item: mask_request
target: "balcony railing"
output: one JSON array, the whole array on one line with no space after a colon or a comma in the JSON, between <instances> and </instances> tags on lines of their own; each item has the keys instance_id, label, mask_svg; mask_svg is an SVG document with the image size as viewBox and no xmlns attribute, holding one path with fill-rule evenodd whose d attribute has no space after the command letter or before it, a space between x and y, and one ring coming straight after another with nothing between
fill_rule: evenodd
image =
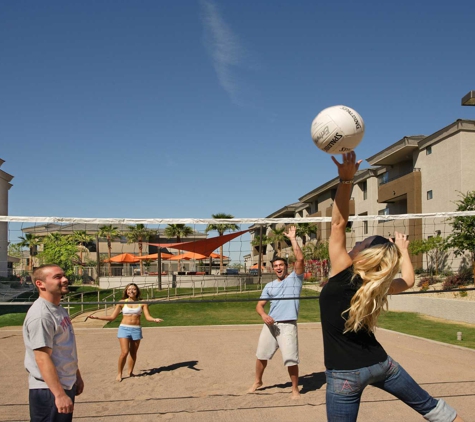
<instances>
[{"instance_id":1,"label":"balcony railing","mask_svg":"<svg viewBox=\"0 0 475 422\"><path fill-rule=\"evenodd\" d=\"M382 178L380 175L378 178L378 186L380 186L388 183L398 179L414 172L420 172L420 168L413 168L412 170L403 174L390 178ZM383 173L386 174L388 173Z\"/></svg>"}]
</instances>

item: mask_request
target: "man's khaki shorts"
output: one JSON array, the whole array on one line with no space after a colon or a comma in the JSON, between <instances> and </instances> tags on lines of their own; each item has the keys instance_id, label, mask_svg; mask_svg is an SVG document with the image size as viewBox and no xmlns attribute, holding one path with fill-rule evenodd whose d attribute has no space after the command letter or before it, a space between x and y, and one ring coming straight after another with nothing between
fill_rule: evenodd
<instances>
[{"instance_id":1,"label":"man's khaki shorts","mask_svg":"<svg viewBox=\"0 0 475 422\"><path fill-rule=\"evenodd\" d=\"M276 322L271 326L264 325L260 335L256 355L259 360L270 360L278 349L280 348L283 360L284 366L293 366L299 364L298 337L297 322Z\"/></svg>"}]
</instances>

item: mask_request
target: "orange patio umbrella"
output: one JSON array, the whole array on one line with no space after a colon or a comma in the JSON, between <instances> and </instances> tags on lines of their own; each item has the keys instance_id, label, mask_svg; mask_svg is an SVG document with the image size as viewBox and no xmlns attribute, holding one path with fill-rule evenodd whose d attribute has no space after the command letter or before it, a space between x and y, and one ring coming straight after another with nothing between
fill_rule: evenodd
<instances>
[{"instance_id":1,"label":"orange patio umbrella","mask_svg":"<svg viewBox=\"0 0 475 422\"><path fill-rule=\"evenodd\" d=\"M140 261L138 257L132 254L128 253L124 253L113 257L109 259L104 260L104 262L121 263L136 263Z\"/></svg>"},{"instance_id":2,"label":"orange patio umbrella","mask_svg":"<svg viewBox=\"0 0 475 422\"><path fill-rule=\"evenodd\" d=\"M190 260L192 259L199 260L207 258L207 257L208 256L197 253L192 252L188 252L178 255L174 255L172 256L174 257L167 259L171 261L185 260Z\"/></svg>"}]
</instances>

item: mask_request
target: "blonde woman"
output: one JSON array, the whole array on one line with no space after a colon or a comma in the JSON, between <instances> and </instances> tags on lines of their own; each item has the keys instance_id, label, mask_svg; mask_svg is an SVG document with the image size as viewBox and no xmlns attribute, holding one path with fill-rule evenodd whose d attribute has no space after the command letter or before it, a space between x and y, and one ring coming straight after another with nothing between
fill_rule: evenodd
<instances>
[{"instance_id":1,"label":"blonde woman","mask_svg":"<svg viewBox=\"0 0 475 422\"><path fill-rule=\"evenodd\" d=\"M346 248L346 227L349 215L349 205L353 178L361 162L356 160L355 152L343 154L343 164L332 158L338 169L340 180L333 205L329 250L331 265L331 275L320 296L320 303L327 385L326 390L327 417L329 422L356 422L362 393L366 385L372 385L391 393L430 421L445 422L462 421L454 409L441 399L435 399L419 386L402 367L388 355L375 337L374 332L378 318L387 301L387 295L399 293L413 286L415 278L408 251L409 242L406 235L396 232L394 242L376 235L357 243L349 253ZM401 278L394 277L401 271Z\"/></svg>"},{"instance_id":2,"label":"blonde woman","mask_svg":"<svg viewBox=\"0 0 475 422\"><path fill-rule=\"evenodd\" d=\"M128 355L128 366L129 378L134 376L133 372L137 357L137 353L142 337L142 330L140 322L142 313L147 321L158 323L164 321L159 318L153 318L150 314L149 309L147 304L134 304L135 301L140 301L141 295L139 287L134 283L130 283L125 288L123 294L121 303L117 304L114 310L110 316L99 317L92 315L88 318L109 321L114 321L122 311L122 319L117 336L119 340L121 351L118 363L118 374L116 378L118 382L122 382L122 375Z\"/></svg>"}]
</instances>

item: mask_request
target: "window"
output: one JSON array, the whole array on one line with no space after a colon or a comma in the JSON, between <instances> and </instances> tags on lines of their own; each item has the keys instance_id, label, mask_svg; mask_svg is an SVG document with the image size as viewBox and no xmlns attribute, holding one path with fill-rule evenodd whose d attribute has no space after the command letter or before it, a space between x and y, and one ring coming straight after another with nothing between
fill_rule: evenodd
<instances>
[{"instance_id":1,"label":"window","mask_svg":"<svg viewBox=\"0 0 475 422\"><path fill-rule=\"evenodd\" d=\"M433 192L434 191L430 190L428 191L427 192L427 200L429 200L433 199Z\"/></svg>"},{"instance_id":2,"label":"window","mask_svg":"<svg viewBox=\"0 0 475 422\"><path fill-rule=\"evenodd\" d=\"M389 208L387 207L378 211L378 215L389 215ZM378 224L380 223L384 223L389 221L391 220L378 220Z\"/></svg>"},{"instance_id":3,"label":"window","mask_svg":"<svg viewBox=\"0 0 475 422\"><path fill-rule=\"evenodd\" d=\"M365 181L360 184L363 195L363 200L366 200L367 198L367 181Z\"/></svg>"},{"instance_id":4,"label":"window","mask_svg":"<svg viewBox=\"0 0 475 422\"><path fill-rule=\"evenodd\" d=\"M388 171L378 176L378 184L381 185L388 183L389 179Z\"/></svg>"},{"instance_id":5,"label":"window","mask_svg":"<svg viewBox=\"0 0 475 422\"><path fill-rule=\"evenodd\" d=\"M368 234L368 221L363 221L363 234Z\"/></svg>"},{"instance_id":6,"label":"window","mask_svg":"<svg viewBox=\"0 0 475 422\"><path fill-rule=\"evenodd\" d=\"M432 147L430 146L429 145L426 149L426 155L428 155L432 154Z\"/></svg>"}]
</instances>

